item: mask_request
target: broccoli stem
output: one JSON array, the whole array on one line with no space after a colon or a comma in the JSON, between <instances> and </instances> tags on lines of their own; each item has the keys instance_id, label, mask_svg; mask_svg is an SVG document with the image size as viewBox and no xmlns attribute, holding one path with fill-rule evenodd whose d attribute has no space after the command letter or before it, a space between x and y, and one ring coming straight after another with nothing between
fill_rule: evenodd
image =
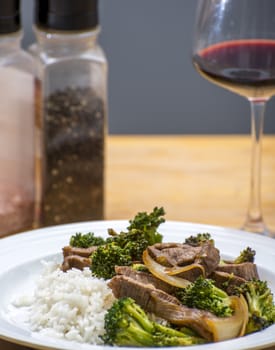
<instances>
[{"instance_id":1,"label":"broccoli stem","mask_svg":"<svg viewBox=\"0 0 275 350\"><path fill-rule=\"evenodd\" d=\"M170 346L189 345L205 343L205 340L189 331L184 332L178 331L172 328L151 321L145 312L133 299L125 297L117 300L109 310L105 316L105 333L102 337L105 344L121 346L142 346L151 347Z\"/></svg>"},{"instance_id":2,"label":"broccoli stem","mask_svg":"<svg viewBox=\"0 0 275 350\"><path fill-rule=\"evenodd\" d=\"M127 338L130 342L129 343L125 342L124 344L123 339L124 338L121 339L119 340L123 342L121 345L138 346L153 346L154 342L152 334L149 332L140 328L141 327L137 327L132 323L130 323L127 330ZM129 335L129 340L128 338ZM126 340L125 338L124 341Z\"/></svg>"},{"instance_id":3,"label":"broccoli stem","mask_svg":"<svg viewBox=\"0 0 275 350\"><path fill-rule=\"evenodd\" d=\"M148 332L152 332L154 329L154 327L152 323L149 319L150 318L145 317L143 310L140 310L140 308L134 307L133 308L130 304L127 308L128 313L137 321L142 328Z\"/></svg>"}]
</instances>

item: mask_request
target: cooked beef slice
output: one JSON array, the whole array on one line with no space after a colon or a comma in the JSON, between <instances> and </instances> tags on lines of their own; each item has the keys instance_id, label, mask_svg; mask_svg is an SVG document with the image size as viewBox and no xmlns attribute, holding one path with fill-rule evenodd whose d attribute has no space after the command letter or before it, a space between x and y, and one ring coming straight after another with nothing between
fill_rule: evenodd
<instances>
[{"instance_id":1,"label":"cooked beef slice","mask_svg":"<svg viewBox=\"0 0 275 350\"><path fill-rule=\"evenodd\" d=\"M177 288L161 280L150 273L145 272L141 271L137 271L132 268L128 266L115 266L115 271L118 275L122 275L127 276L139 282L147 285L148 284L153 286L158 289L163 291L169 294L173 294L176 289Z\"/></svg>"},{"instance_id":2,"label":"cooked beef slice","mask_svg":"<svg viewBox=\"0 0 275 350\"><path fill-rule=\"evenodd\" d=\"M91 263L91 259L89 258L83 257L76 255L70 255L65 257L62 264L61 269L65 272L70 269L75 268L82 270L86 267L90 267Z\"/></svg>"},{"instance_id":3,"label":"cooked beef slice","mask_svg":"<svg viewBox=\"0 0 275 350\"><path fill-rule=\"evenodd\" d=\"M207 241L200 246L192 246L187 244L173 243L159 243L152 246L148 247L148 251L150 255L154 260L163 265L169 267L182 267L190 265L194 263L199 265L203 267L206 275L207 276L213 272L219 264L220 258L219 250L215 248L212 242ZM194 270L189 270L182 272L179 276L187 279L193 282L198 276L202 274L202 270L198 268L194 268Z\"/></svg>"},{"instance_id":4,"label":"cooked beef slice","mask_svg":"<svg viewBox=\"0 0 275 350\"><path fill-rule=\"evenodd\" d=\"M235 294L234 293L234 289L242 284L246 281L245 279L226 272L219 271L215 271L208 277L215 281L215 285L225 291L229 295Z\"/></svg>"},{"instance_id":5,"label":"cooked beef slice","mask_svg":"<svg viewBox=\"0 0 275 350\"><path fill-rule=\"evenodd\" d=\"M151 284L146 284L133 279L127 276L123 275L116 275L109 281L108 286L112 289L113 293L116 298L126 297L131 297L140 305L150 312L154 312L153 310L158 306L153 304L156 302L151 300L151 291L156 290L161 297L166 299L173 303L178 304L176 305L181 305L180 301L176 298L165 292L157 289Z\"/></svg>"},{"instance_id":6,"label":"cooked beef slice","mask_svg":"<svg viewBox=\"0 0 275 350\"><path fill-rule=\"evenodd\" d=\"M179 277L187 280L191 282L193 282L200 276L204 275L205 273L205 271L201 264L192 264L188 265L191 268L176 274L176 277Z\"/></svg>"},{"instance_id":7,"label":"cooked beef slice","mask_svg":"<svg viewBox=\"0 0 275 350\"><path fill-rule=\"evenodd\" d=\"M204 267L206 276L209 276L217 267L220 261L220 255L219 251L210 241L206 241L201 247L201 249L194 262L195 263L202 265Z\"/></svg>"},{"instance_id":8,"label":"cooked beef slice","mask_svg":"<svg viewBox=\"0 0 275 350\"><path fill-rule=\"evenodd\" d=\"M257 272L257 267L254 263L246 262L245 263L237 264L222 264L217 266L216 271L220 271L230 273L228 274L233 274L246 280L259 279L258 270Z\"/></svg>"},{"instance_id":9,"label":"cooked beef slice","mask_svg":"<svg viewBox=\"0 0 275 350\"><path fill-rule=\"evenodd\" d=\"M83 248L73 247L68 245L68 246L63 247L63 256L65 257L71 255L75 255L89 258L90 256L97 248L96 246L92 246L87 248Z\"/></svg>"},{"instance_id":10,"label":"cooked beef slice","mask_svg":"<svg viewBox=\"0 0 275 350\"><path fill-rule=\"evenodd\" d=\"M157 316L162 318L176 325L186 325L193 329L206 339L212 340L212 336L210 332L205 318L211 318L214 316L207 311L189 308L181 304L179 300L165 292L155 288L153 285L139 282L125 275L117 275L112 278L108 284L116 298L129 297L135 300L145 311L153 313Z\"/></svg>"},{"instance_id":11,"label":"cooked beef slice","mask_svg":"<svg viewBox=\"0 0 275 350\"><path fill-rule=\"evenodd\" d=\"M185 266L191 264L199 253L202 247L193 247L185 244L175 243L158 243L154 245L149 247L148 248L149 254L159 263L163 265L168 267L179 266Z\"/></svg>"}]
</instances>

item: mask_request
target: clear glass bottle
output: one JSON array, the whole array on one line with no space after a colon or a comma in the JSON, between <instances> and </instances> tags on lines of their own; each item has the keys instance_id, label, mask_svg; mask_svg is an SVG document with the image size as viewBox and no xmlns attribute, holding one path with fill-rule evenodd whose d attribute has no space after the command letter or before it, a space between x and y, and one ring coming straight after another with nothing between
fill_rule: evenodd
<instances>
[{"instance_id":1,"label":"clear glass bottle","mask_svg":"<svg viewBox=\"0 0 275 350\"><path fill-rule=\"evenodd\" d=\"M37 225L38 215L38 193L36 189L36 168L38 154L35 150L36 146L35 95L36 80L35 75L35 65L32 57L21 48L21 42L22 34L20 20L20 5L19 0L0 0L0 84L1 88L0 101L0 162L1 166L0 179L0 236L33 228Z\"/></svg>"},{"instance_id":2,"label":"clear glass bottle","mask_svg":"<svg viewBox=\"0 0 275 350\"><path fill-rule=\"evenodd\" d=\"M36 46L31 48L39 64L39 74L41 83L42 139L43 139L42 214L41 225L45 226L86 220L102 219L104 211L104 154L107 101L107 63L103 52L97 41L99 31L98 18L97 0L68 1L52 0L36 0L36 22L35 26Z\"/></svg>"}]
</instances>

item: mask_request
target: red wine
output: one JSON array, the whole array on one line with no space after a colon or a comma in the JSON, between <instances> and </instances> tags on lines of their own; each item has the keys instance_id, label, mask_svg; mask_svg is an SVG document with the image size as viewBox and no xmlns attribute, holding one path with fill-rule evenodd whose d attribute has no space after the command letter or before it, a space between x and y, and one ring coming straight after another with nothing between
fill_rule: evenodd
<instances>
[{"instance_id":1,"label":"red wine","mask_svg":"<svg viewBox=\"0 0 275 350\"><path fill-rule=\"evenodd\" d=\"M212 82L234 92L252 99L260 100L264 100L275 94L275 40L259 40L240 40L224 42L208 47L200 51L193 57L193 61L196 68L201 75Z\"/></svg>"}]
</instances>

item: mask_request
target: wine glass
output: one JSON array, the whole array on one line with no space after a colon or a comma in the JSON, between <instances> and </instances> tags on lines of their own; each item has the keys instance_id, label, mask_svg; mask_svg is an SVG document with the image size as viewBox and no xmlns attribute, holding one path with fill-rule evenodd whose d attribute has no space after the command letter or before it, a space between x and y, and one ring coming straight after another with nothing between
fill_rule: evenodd
<instances>
[{"instance_id":1,"label":"wine glass","mask_svg":"<svg viewBox=\"0 0 275 350\"><path fill-rule=\"evenodd\" d=\"M247 214L243 229L249 231L260 233L268 236L272 235L264 223L261 206L261 144L263 132L265 105L275 92L275 0L198 0L194 37L193 54L193 64L200 75L215 84L240 95L248 99L251 109L252 160L251 164L250 197Z\"/></svg>"}]
</instances>

